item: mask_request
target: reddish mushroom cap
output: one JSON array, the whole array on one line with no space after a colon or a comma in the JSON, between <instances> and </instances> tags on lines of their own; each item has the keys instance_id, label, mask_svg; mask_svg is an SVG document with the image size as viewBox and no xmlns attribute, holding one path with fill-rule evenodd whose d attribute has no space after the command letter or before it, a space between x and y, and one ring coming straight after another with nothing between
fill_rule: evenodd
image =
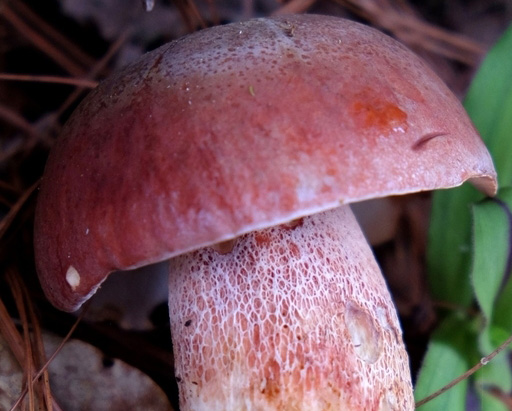
<instances>
[{"instance_id":1,"label":"reddish mushroom cap","mask_svg":"<svg viewBox=\"0 0 512 411\"><path fill-rule=\"evenodd\" d=\"M488 153L459 102L433 72L405 47L379 32L354 22L323 16L303 15L260 19L208 29L173 42L151 52L92 91L69 120L49 158L40 191L35 222L35 248L38 272L45 292L54 305L68 311L80 307L112 270L125 269L164 259L254 230L367 198L456 186L469 179L489 195L496 191L495 171Z\"/></svg>"}]
</instances>

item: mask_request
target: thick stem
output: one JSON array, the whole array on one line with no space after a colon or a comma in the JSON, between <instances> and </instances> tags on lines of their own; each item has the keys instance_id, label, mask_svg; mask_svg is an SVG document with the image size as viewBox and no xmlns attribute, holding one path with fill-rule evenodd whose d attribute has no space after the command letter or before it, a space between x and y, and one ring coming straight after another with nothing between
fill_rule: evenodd
<instances>
[{"instance_id":1,"label":"thick stem","mask_svg":"<svg viewBox=\"0 0 512 411\"><path fill-rule=\"evenodd\" d=\"M175 370L180 389L180 403L183 410L314 410L318 409L367 410L409 410L414 408L408 363L395 310L383 278L371 252L348 206L305 218L297 225L282 226L251 233L240 238L230 253L222 255L209 248L176 258L171 261L169 302L175 358Z\"/></svg>"}]
</instances>

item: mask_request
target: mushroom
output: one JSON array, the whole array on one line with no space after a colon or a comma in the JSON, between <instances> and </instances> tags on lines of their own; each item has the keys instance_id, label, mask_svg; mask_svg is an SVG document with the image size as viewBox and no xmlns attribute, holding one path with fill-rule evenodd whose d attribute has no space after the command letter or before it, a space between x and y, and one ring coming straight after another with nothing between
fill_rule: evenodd
<instances>
[{"instance_id":1,"label":"mushroom","mask_svg":"<svg viewBox=\"0 0 512 411\"><path fill-rule=\"evenodd\" d=\"M414 408L408 362L395 309L381 273L348 204L372 198L457 186L468 180L490 196L496 192L496 177L490 156L457 99L430 69L406 48L380 32L354 22L328 16L298 15L256 19L207 29L162 46L103 82L85 99L66 124L49 157L40 190L35 219L35 252L40 280L48 299L60 310L75 311L97 290L110 272L170 259L169 306L181 409L277 409L405 410Z\"/></svg>"}]
</instances>

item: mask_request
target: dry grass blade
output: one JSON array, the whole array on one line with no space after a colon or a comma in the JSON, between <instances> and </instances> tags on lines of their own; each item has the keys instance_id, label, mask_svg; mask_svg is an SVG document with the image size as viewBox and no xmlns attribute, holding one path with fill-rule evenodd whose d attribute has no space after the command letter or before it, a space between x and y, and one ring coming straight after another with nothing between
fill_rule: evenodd
<instances>
[{"instance_id":1,"label":"dry grass blade","mask_svg":"<svg viewBox=\"0 0 512 411\"><path fill-rule=\"evenodd\" d=\"M33 362L32 342L29 327L29 322L26 311L26 307L20 282L18 280L13 274L12 269L7 272L6 278L10 287L15 302L22 326L23 332L23 344L24 360L22 364L24 375L24 383L28 390L29 408L30 411L35 411L36 403L34 390L34 386L32 383L33 373L35 366Z\"/></svg>"},{"instance_id":2,"label":"dry grass blade","mask_svg":"<svg viewBox=\"0 0 512 411\"><path fill-rule=\"evenodd\" d=\"M19 363L22 367L25 361L24 357L23 344L23 339L21 335L18 331L7 309L0 298L0 332L5 339L18 363Z\"/></svg>"},{"instance_id":3,"label":"dry grass blade","mask_svg":"<svg viewBox=\"0 0 512 411\"><path fill-rule=\"evenodd\" d=\"M207 24L201 15L194 1L175 0L174 2L181 16L183 21L187 28L190 33L196 30L198 26L202 28L206 28Z\"/></svg>"},{"instance_id":4,"label":"dry grass blade","mask_svg":"<svg viewBox=\"0 0 512 411\"><path fill-rule=\"evenodd\" d=\"M33 332L35 343L35 357L37 358L36 367L40 368L44 364L46 363L46 356L45 352L41 326L36 316L33 305L30 300L28 292L27 293L25 288L25 298L27 302L27 307L33 328ZM51 393L49 373L46 368L42 375L41 386L43 390L42 396L48 411L57 411L58 407L54 407L55 402Z\"/></svg>"},{"instance_id":5,"label":"dry grass blade","mask_svg":"<svg viewBox=\"0 0 512 411\"><path fill-rule=\"evenodd\" d=\"M46 36L46 38L67 55L71 56L75 60L82 66L86 68L92 66L94 63L95 59L84 52L75 44L70 41L52 26L48 24L21 1L17 1L15 2L11 2L11 7L16 11L18 15L22 15L27 23L28 24L33 27L37 27L38 31Z\"/></svg>"},{"instance_id":6,"label":"dry grass blade","mask_svg":"<svg viewBox=\"0 0 512 411\"><path fill-rule=\"evenodd\" d=\"M0 241L2 239L23 206L27 201L39 185L39 181L38 181L27 189L9 211L7 215L0 221Z\"/></svg>"},{"instance_id":7,"label":"dry grass blade","mask_svg":"<svg viewBox=\"0 0 512 411\"><path fill-rule=\"evenodd\" d=\"M1 299L0 302L0 332L5 339L12 353L26 374L24 392L28 392L31 399L30 409L34 409L34 405L33 400L34 396L32 387L39 377L41 373L35 374L35 368L31 358L32 352L32 348L30 345L30 338L27 338L28 332L28 322L25 309L24 304L20 299L28 300L28 294L23 290L20 281L12 269L7 275L14 298L19 309L21 309L20 316L24 331L24 336L21 335ZM43 382L44 386L44 394L47 410L60 410L51 397L49 390L49 381L47 373L45 373ZM34 334L39 334L37 344L40 345L42 340L40 329L37 322L32 321L33 330L39 330ZM29 318L34 319L35 315L29 302ZM38 351L42 348L37 347Z\"/></svg>"},{"instance_id":8,"label":"dry grass blade","mask_svg":"<svg viewBox=\"0 0 512 411\"><path fill-rule=\"evenodd\" d=\"M29 361L26 361L25 368L27 375L29 399L33 392L32 387L33 374L35 370L46 362L42 333L38 318L35 313L31 298L19 274L13 268L7 271L6 278L14 296L23 327L25 347L25 359L29 359L32 363L29 367ZM48 371L43 372L43 378L36 387L38 391L38 397L44 399L45 406L47 411L53 411L53 401L50 389ZM29 323L31 327L31 333L29 330Z\"/></svg>"},{"instance_id":9,"label":"dry grass blade","mask_svg":"<svg viewBox=\"0 0 512 411\"><path fill-rule=\"evenodd\" d=\"M88 303L84 304L84 305L80 314L77 318L75 322L52 355L48 359L46 362L34 376L31 383L34 383L45 372L53 360L58 354L62 349L73 333L83 318L87 310ZM24 398L27 393L27 387L25 387L21 393L18 399L12 407L10 411L14 411L20 405ZM53 406L55 411L62 411L54 401Z\"/></svg>"},{"instance_id":10,"label":"dry grass blade","mask_svg":"<svg viewBox=\"0 0 512 411\"><path fill-rule=\"evenodd\" d=\"M0 104L0 119L22 131L30 135L36 135L37 133L36 129L23 117L8 107L4 106L5 105Z\"/></svg>"},{"instance_id":11,"label":"dry grass blade","mask_svg":"<svg viewBox=\"0 0 512 411\"><path fill-rule=\"evenodd\" d=\"M275 15L290 14L299 13L303 13L306 11L316 3L316 0L291 0L272 13Z\"/></svg>"},{"instance_id":12,"label":"dry grass blade","mask_svg":"<svg viewBox=\"0 0 512 411\"><path fill-rule=\"evenodd\" d=\"M29 401L29 408L31 411L36 409L36 397L39 399L38 404L44 402L46 410L53 411L54 407L54 402L50 390L48 372L44 371L42 379L35 378L34 375L38 366L46 362L45 357L41 329L33 308L28 291L17 272L13 269L8 269L6 278L14 298L23 329L24 359L23 367L25 378L25 386L27 389Z\"/></svg>"},{"instance_id":13,"label":"dry grass blade","mask_svg":"<svg viewBox=\"0 0 512 411\"><path fill-rule=\"evenodd\" d=\"M22 81L31 82L48 83L61 84L77 86L87 88L95 88L98 84L98 82L93 80L88 79L76 78L70 78L58 76L39 75L19 74L0 73L0 80L13 81Z\"/></svg>"},{"instance_id":14,"label":"dry grass blade","mask_svg":"<svg viewBox=\"0 0 512 411\"><path fill-rule=\"evenodd\" d=\"M33 81L52 82L70 84L77 86L77 89L72 92L59 108L51 117L53 120L47 129L55 131L59 125L58 120L67 109L78 100L85 90L93 88L97 86L98 82L94 80L98 75L107 65L112 58L129 37L131 33L131 29L126 29L119 37L109 48L106 54L92 67L87 75L74 79L66 79L56 76L41 76L0 74L0 80L14 80ZM11 150L5 153L0 153L0 162L6 161L14 155L20 150L31 151L38 142L45 138L47 134L39 133L36 129L20 116L11 110L0 105L0 117L11 123L29 134L30 138L20 147L15 147ZM0 236L1 234L1 224L0 226Z\"/></svg>"},{"instance_id":15,"label":"dry grass blade","mask_svg":"<svg viewBox=\"0 0 512 411\"><path fill-rule=\"evenodd\" d=\"M80 77L85 73L85 69L64 53L49 40L35 30L28 24L5 2L0 10L1 14L18 32L59 65L70 74Z\"/></svg>"},{"instance_id":16,"label":"dry grass blade","mask_svg":"<svg viewBox=\"0 0 512 411\"><path fill-rule=\"evenodd\" d=\"M448 58L470 65L476 65L485 51L484 47L478 43L461 35L455 34L425 22L414 14L410 7L404 7L403 2L370 0L359 1L355 0L334 0L339 4L370 21L375 25L393 32L396 37L412 46L418 46Z\"/></svg>"}]
</instances>

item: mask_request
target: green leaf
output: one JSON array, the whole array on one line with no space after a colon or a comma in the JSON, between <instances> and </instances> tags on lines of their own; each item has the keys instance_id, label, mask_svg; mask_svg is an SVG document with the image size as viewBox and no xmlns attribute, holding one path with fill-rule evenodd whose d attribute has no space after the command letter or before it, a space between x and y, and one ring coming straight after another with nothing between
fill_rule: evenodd
<instances>
[{"instance_id":1,"label":"green leaf","mask_svg":"<svg viewBox=\"0 0 512 411\"><path fill-rule=\"evenodd\" d=\"M512 282L511 278L512 274L512 254L512 222L509 221L508 232L508 253L505 271L505 281L496 297L493 314L490 323L494 329L493 338L495 345L502 341L512 333ZM509 212L512 210L512 188L500 190L500 197L505 205L508 206ZM503 247L503 244L497 244L497 238L491 238L489 241L499 247ZM503 227L496 227L496 230L502 231ZM509 213L509 220L512 218Z\"/></svg>"},{"instance_id":2,"label":"green leaf","mask_svg":"<svg viewBox=\"0 0 512 411\"><path fill-rule=\"evenodd\" d=\"M504 279L509 247L509 222L507 214L501 205L493 199L489 199L473 206L473 213L474 221L473 225L474 251L472 273L472 279L476 297L482 311L487 320L491 319L495 300L500 287Z\"/></svg>"},{"instance_id":3,"label":"green leaf","mask_svg":"<svg viewBox=\"0 0 512 411\"><path fill-rule=\"evenodd\" d=\"M498 175L499 186L512 186L512 162L510 161L512 152L512 28L511 25L502 37L489 52L472 83L464 104L467 111L484 140L493 158Z\"/></svg>"},{"instance_id":4,"label":"green leaf","mask_svg":"<svg viewBox=\"0 0 512 411\"><path fill-rule=\"evenodd\" d=\"M441 388L468 370L471 362L475 358L476 342L476 336L468 320L455 314L446 318L432 336L415 389L415 400L419 401ZM441 395L421 406L420 411L436 411L440 410L461 411L465 410L466 396L468 381L465 379ZM452 330L457 330L456 334Z\"/></svg>"},{"instance_id":5,"label":"green leaf","mask_svg":"<svg viewBox=\"0 0 512 411\"><path fill-rule=\"evenodd\" d=\"M468 277L470 267L471 225L470 204L483 198L476 190L466 185L456 189L439 191L434 194L427 257L430 286L435 299L468 306L472 300L472 292ZM493 157L498 174L500 185L511 185L512 181L512 109L512 25L488 54L474 80L465 101L465 106Z\"/></svg>"},{"instance_id":6,"label":"green leaf","mask_svg":"<svg viewBox=\"0 0 512 411\"><path fill-rule=\"evenodd\" d=\"M512 203L512 189L508 188L500 191L499 197L495 199L489 199L473 206L473 214L474 222L473 226L474 252L472 271L472 280L475 294L485 320L485 325L480 340L482 353L487 353L493 350L497 344L493 344L489 331L493 323L495 303L498 295L502 290L510 270L509 264L511 239L510 237L512 218L509 208Z\"/></svg>"},{"instance_id":7,"label":"green leaf","mask_svg":"<svg viewBox=\"0 0 512 411\"><path fill-rule=\"evenodd\" d=\"M471 303L473 295L469 279L469 274L471 259L471 248L470 231L471 223L470 204L484 197L472 187L466 184L455 189L438 191L434 194L431 215L431 221L429 229L429 243L427 253L427 259L429 282L433 296L436 300L452 303L463 306L467 306Z\"/></svg>"},{"instance_id":8,"label":"green leaf","mask_svg":"<svg viewBox=\"0 0 512 411\"><path fill-rule=\"evenodd\" d=\"M473 228L474 238L474 262L472 272L472 278L476 296L485 321L479 339L480 353L484 355L488 354L504 341L512 331L512 324L510 317L512 299L510 294L512 290L509 279L511 268L512 214L510 210L512 206L512 188L503 188L496 199L488 199L478 204L473 207L474 224ZM475 385L480 388L477 392L481 402L482 409L503 410L507 409L503 403L489 392L488 388L498 388L503 392L509 392L512 387L512 377L509 362L507 361L508 349L501 353L475 375ZM506 300L502 299L504 293Z\"/></svg>"},{"instance_id":9,"label":"green leaf","mask_svg":"<svg viewBox=\"0 0 512 411\"><path fill-rule=\"evenodd\" d=\"M505 340L512 331L512 281L509 280L505 286L503 290L498 296L495 306L493 324L497 329L493 334L496 335L495 340L501 341ZM496 334L501 331L501 334L498 335Z\"/></svg>"}]
</instances>

